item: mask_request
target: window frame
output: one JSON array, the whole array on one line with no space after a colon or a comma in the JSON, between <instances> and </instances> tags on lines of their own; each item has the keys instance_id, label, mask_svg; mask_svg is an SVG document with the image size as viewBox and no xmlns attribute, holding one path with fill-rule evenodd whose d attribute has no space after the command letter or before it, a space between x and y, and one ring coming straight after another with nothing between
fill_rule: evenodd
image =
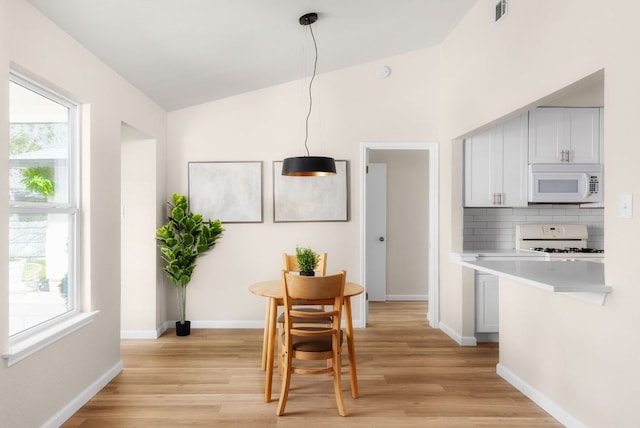
<instances>
[{"instance_id":1,"label":"window frame","mask_svg":"<svg viewBox=\"0 0 640 428\"><path fill-rule=\"evenodd\" d=\"M8 219L15 214L60 214L69 216L68 293L68 306L66 312L52 317L47 320L9 336L8 341L9 347L3 356L9 366L91 322L97 312L83 312L81 307L82 297L82 288L80 284L81 203L80 196L81 171L80 166L80 104L60 94L43 84L10 69L9 82L20 86L63 106L68 108L68 202L48 201L42 202L20 201L9 201Z\"/></svg>"}]
</instances>

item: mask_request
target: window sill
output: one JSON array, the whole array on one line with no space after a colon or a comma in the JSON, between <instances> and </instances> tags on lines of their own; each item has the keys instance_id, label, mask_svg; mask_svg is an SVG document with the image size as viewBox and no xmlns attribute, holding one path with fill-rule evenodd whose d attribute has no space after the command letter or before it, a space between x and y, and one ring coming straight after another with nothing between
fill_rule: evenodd
<instances>
[{"instance_id":1,"label":"window sill","mask_svg":"<svg viewBox=\"0 0 640 428\"><path fill-rule=\"evenodd\" d=\"M7 352L1 355L5 360L6 367L10 367L23 359L52 344L64 337L85 326L92 323L99 311L92 312L84 312L70 318L46 330L13 344L10 344Z\"/></svg>"}]
</instances>

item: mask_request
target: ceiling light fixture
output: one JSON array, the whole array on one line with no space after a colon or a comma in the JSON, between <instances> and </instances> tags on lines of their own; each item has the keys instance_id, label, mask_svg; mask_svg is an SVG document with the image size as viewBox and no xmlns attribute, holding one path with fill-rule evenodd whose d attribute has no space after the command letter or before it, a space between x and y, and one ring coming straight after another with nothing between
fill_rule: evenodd
<instances>
[{"instance_id":1,"label":"ceiling light fixture","mask_svg":"<svg viewBox=\"0 0 640 428\"><path fill-rule=\"evenodd\" d=\"M315 55L313 73L309 83L308 91L309 93L309 107L305 123L305 138L304 143L307 155L298 157L292 157L284 159L282 170L282 175L289 176L318 176L335 175L336 171L335 160L330 157L310 156L307 144L309 132L309 118L311 114L312 106L312 86L316 73L317 67L318 51L316 41L311 24L315 23L318 18L317 13L307 13L299 18L300 25L309 27L315 50Z\"/></svg>"}]
</instances>

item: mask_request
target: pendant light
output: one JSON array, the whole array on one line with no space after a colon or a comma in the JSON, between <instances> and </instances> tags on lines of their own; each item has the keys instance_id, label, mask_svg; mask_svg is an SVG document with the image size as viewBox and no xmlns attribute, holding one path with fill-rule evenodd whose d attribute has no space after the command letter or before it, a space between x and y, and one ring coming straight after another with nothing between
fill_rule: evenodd
<instances>
[{"instance_id":1,"label":"pendant light","mask_svg":"<svg viewBox=\"0 0 640 428\"><path fill-rule=\"evenodd\" d=\"M311 24L315 23L318 18L317 13L307 13L299 18L300 25L309 27L315 50L315 55L313 73L309 83L309 109L306 117L305 126L305 138L304 143L307 155L298 157L292 157L284 159L282 170L282 175L289 176L323 176L336 174L335 160L330 157L310 156L307 144L309 131L309 118L311 114L312 106L312 85L316 74L318 54L317 45Z\"/></svg>"}]
</instances>

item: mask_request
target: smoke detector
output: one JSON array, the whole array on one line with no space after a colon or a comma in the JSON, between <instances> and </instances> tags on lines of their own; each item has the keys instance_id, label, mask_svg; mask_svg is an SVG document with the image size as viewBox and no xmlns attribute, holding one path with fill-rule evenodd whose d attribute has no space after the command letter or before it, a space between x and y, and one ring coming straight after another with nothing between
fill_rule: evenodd
<instances>
[{"instance_id":1,"label":"smoke detector","mask_svg":"<svg viewBox=\"0 0 640 428\"><path fill-rule=\"evenodd\" d=\"M508 10L507 5L507 0L499 0L495 5L493 13L494 22L498 22L506 16Z\"/></svg>"}]
</instances>

